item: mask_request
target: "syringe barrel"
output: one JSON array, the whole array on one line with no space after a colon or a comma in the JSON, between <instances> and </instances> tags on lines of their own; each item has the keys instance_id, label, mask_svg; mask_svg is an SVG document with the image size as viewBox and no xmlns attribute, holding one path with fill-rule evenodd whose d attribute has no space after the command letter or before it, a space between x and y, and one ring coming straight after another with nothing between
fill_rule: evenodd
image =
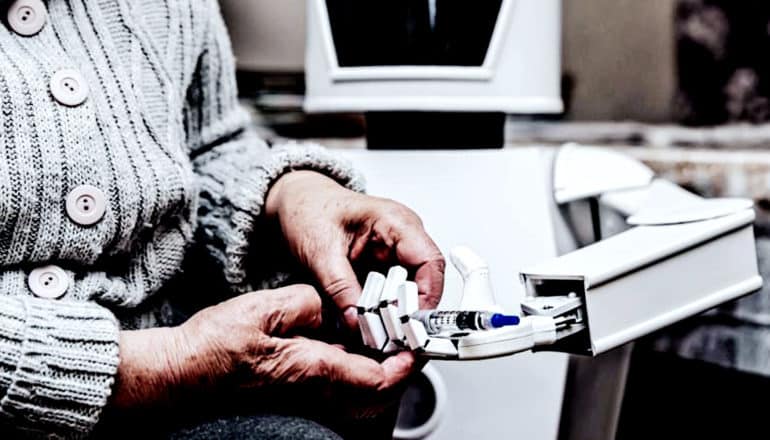
<instances>
[{"instance_id":1,"label":"syringe barrel","mask_svg":"<svg viewBox=\"0 0 770 440\"><path fill-rule=\"evenodd\" d=\"M450 332L457 332L471 330L479 330L493 328L490 321L493 313L476 311L450 311L428 310L421 310L412 315L416 319L422 322L429 334L436 334Z\"/></svg>"}]
</instances>

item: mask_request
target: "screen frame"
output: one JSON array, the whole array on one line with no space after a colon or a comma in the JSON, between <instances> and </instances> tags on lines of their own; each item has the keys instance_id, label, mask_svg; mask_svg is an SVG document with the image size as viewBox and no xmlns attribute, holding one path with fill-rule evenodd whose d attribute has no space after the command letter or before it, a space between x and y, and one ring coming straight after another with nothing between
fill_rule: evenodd
<instances>
[{"instance_id":1,"label":"screen frame","mask_svg":"<svg viewBox=\"0 0 770 440\"><path fill-rule=\"evenodd\" d=\"M370 66L340 67L336 54L327 7L325 0L311 0L317 2L317 17L320 27L323 48L330 67L329 77L334 82L357 81L406 80L445 80L468 81L491 81L495 73L499 55L502 50L504 39L508 32L516 0L502 0L500 9L484 60L481 66L429 66L415 65L393 66Z\"/></svg>"}]
</instances>

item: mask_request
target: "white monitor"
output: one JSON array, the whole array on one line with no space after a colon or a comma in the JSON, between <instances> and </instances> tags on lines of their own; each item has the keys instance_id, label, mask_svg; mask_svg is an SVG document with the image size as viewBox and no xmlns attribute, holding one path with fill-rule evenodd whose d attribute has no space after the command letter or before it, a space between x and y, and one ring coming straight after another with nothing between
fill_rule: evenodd
<instances>
[{"instance_id":1,"label":"white monitor","mask_svg":"<svg viewBox=\"0 0 770 440\"><path fill-rule=\"evenodd\" d=\"M481 2L462 2L454 0L308 0L306 70L307 92L304 106L307 112L496 112L518 114L560 113L563 108L560 92L560 48L561 0L485 0Z\"/></svg>"}]
</instances>

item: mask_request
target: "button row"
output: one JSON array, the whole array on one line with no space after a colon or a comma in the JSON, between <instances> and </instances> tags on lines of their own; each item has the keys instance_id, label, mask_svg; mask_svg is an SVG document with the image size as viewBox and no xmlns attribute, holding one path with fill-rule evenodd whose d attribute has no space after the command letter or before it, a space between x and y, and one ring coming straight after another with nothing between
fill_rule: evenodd
<instances>
[{"instance_id":1,"label":"button row","mask_svg":"<svg viewBox=\"0 0 770 440\"><path fill-rule=\"evenodd\" d=\"M42 0L14 0L7 11L7 21L13 31L22 36L28 37L33 36L40 32L48 20L48 12ZM79 105L86 101L89 93L89 89L82 75L75 69L63 69L54 73L51 78L49 87L52 95L56 101L63 105L74 107Z\"/></svg>"},{"instance_id":2,"label":"button row","mask_svg":"<svg viewBox=\"0 0 770 440\"><path fill-rule=\"evenodd\" d=\"M83 226L90 226L100 221L104 216L106 209L106 199L102 191L92 185L81 185L72 190L67 196L65 209L67 214L73 222ZM32 270L28 277L28 285L33 294L41 298L54 299L60 298L68 289L70 282L69 277L59 266L50 265Z\"/></svg>"},{"instance_id":3,"label":"button row","mask_svg":"<svg viewBox=\"0 0 770 440\"><path fill-rule=\"evenodd\" d=\"M102 191L92 185L82 185L73 189L66 198L65 210L69 218L75 223L82 226L92 226L102 219L106 210L106 197ZM29 37L36 35L43 29L48 20L48 12L42 0L14 0L7 10L7 21L12 30L19 35ZM82 74L74 69L61 69L52 75L49 86L51 94L56 101L63 105L73 107L81 105L88 98L89 88ZM70 279L64 270L54 264L32 270L28 277L28 286L34 295L42 298L55 299L62 297L66 292L70 284Z\"/></svg>"},{"instance_id":4,"label":"button row","mask_svg":"<svg viewBox=\"0 0 770 440\"><path fill-rule=\"evenodd\" d=\"M100 221L104 216L106 209L106 197L102 191L92 185L82 185L73 189L66 198L65 210L69 218L74 222L83 226L90 226ZM28 285L33 294L41 298L57 299L64 295L70 285L70 280L65 271L56 265L49 265L31 271L28 277Z\"/></svg>"}]
</instances>

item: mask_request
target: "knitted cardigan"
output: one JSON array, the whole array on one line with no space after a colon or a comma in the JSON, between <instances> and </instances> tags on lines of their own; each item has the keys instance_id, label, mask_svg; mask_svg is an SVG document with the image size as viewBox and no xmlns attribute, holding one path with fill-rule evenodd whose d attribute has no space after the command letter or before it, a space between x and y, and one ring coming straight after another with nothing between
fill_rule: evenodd
<instances>
[{"instance_id":1,"label":"knitted cardigan","mask_svg":"<svg viewBox=\"0 0 770 440\"><path fill-rule=\"evenodd\" d=\"M19 433L64 437L86 437L96 424L109 397L119 361L118 335L122 322L116 316L129 316L178 274L191 245L200 245L215 263L207 269L220 274L235 293L252 289L248 255L270 240L259 220L270 184L286 171L301 168L317 170L356 190L363 184L349 166L315 145L268 146L255 133L247 112L238 106L233 54L216 0L44 0L49 19L38 34L26 37L16 34L6 21L0 22L0 425ZM107 209L100 223L82 227L67 216L64 199L78 185L93 185L105 193ZM90 89L85 103L71 108L56 101L49 87L51 76L60 69L78 69ZM58 299L36 298L27 283L30 271L50 263L62 267L71 280L65 295ZM0 0L0 13L4 16L11 1Z\"/></svg>"}]
</instances>

